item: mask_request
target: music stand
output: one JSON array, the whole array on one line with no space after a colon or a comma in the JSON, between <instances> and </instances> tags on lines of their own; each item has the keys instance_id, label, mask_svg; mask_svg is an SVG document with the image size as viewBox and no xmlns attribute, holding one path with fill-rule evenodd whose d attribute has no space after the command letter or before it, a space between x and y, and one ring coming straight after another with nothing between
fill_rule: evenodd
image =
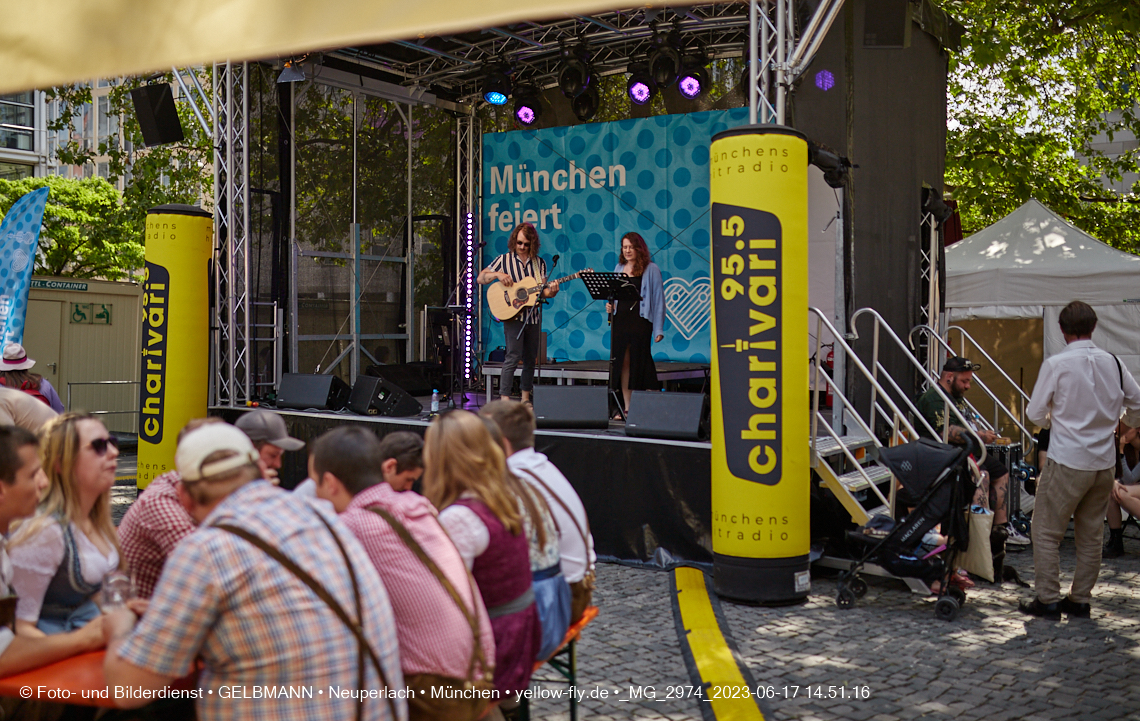
<instances>
[{"instance_id":1,"label":"music stand","mask_svg":"<svg viewBox=\"0 0 1140 721\"><path fill-rule=\"evenodd\" d=\"M584 271L579 274L586 286L593 300L604 300L612 304L622 300L642 300L638 285L634 283L630 277L622 273L610 272L592 272ZM623 422L626 418L626 414L622 400L614 389L610 388L610 394L614 399ZM614 378L614 361L611 349L610 364L610 379ZM608 315L608 319L612 324L612 311Z\"/></svg>"}]
</instances>

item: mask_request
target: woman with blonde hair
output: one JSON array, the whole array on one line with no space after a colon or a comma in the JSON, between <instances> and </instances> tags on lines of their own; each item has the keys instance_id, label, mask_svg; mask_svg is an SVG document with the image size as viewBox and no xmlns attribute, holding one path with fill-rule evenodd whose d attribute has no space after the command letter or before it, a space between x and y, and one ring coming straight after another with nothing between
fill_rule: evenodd
<instances>
[{"instance_id":1,"label":"woman with blonde hair","mask_svg":"<svg viewBox=\"0 0 1140 721\"><path fill-rule=\"evenodd\" d=\"M9 551L14 570L13 585L19 598L16 616L19 633L33 635L60 633L80 628L100 614L93 598L100 589L104 576L120 567L119 543L111 515L111 488L114 484L118 454L117 442L100 421L87 413L67 413L48 422L40 432L42 464L49 479L49 487L34 517L22 523L11 536Z\"/></svg>"},{"instance_id":2,"label":"woman with blonde hair","mask_svg":"<svg viewBox=\"0 0 1140 721\"><path fill-rule=\"evenodd\" d=\"M482 421L472 413L458 410L442 414L433 421L426 432L423 452L425 496L440 510L439 520L449 534L475 579L490 617L496 647L494 685L501 695L527 690L541 642L541 629L532 586L528 542L516 497L507 486L505 457Z\"/></svg>"}]
</instances>

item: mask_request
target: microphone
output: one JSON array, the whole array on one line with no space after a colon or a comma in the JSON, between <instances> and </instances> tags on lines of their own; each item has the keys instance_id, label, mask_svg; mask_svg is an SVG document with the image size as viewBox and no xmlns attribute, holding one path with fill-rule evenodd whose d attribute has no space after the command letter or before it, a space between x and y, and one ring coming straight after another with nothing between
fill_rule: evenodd
<instances>
[{"instance_id":1,"label":"microphone","mask_svg":"<svg viewBox=\"0 0 1140 721\"><path fill-rule=\"evenodd\" d=\"M477 250L481 249L487 245L487 241L485 240L480 242L475 246L475 250Z\"/></svg>"},{"instance_id":2,"label":"microphone","mask_svg":"<svg viewBox=\"0 0 1140 721\"><path fill-rule=\"evenodd\" d=\"M560 255L556 254L555 254L552 259L552 265L556 266L560 258Z\"/></svg>"}]
</instances>

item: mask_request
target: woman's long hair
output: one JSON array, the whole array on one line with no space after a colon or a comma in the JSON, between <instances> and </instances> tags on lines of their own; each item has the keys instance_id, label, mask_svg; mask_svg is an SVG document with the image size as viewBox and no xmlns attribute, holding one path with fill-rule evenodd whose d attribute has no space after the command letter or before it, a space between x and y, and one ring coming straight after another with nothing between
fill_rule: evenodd
<instances>
[{"instance_id":1,"label":"woman's long hair","mask_svg":"<svg viewBox=\"0 0 1140 721\"><path fill-rule=\"evenodd\" d=\"M41 462L50 483L45 496L40 503L36 515L19 526L12 536L11 544L16 545L33 536L45 526L61 517L65 524L75 519L78 512L80 500L75 481L75 466L81 449L78 425L84 421L99 421L89 413L64 413L46 423L39 433ZM111 514L111 492L109 489L98 497L89 515L97 532L109 541L117 551L121 550Z\"/></svg>"},{"instance_id":2,"label":"woman's long hair","mask_svg":"<svg viewBox=\"0 0 1140 721\"><path fill-rule=\"evenodd\" d=\"M634 277L642 275L651 261L647 245L641 235L635 232L629 232L622 237L622 242L628 239L631 243L635 251L635 256L632 262L628 274ZM624 253L621 256L623 263L625 262Z\"/></svg>"},{"instance_id":3,"label":"woman's long hair","mask_svg":"<svg viewBox=\"0 0 1140 721\"><path fill-rule=\"evenodd\" d=\"M33 390L39 390L42 382L42 377L40 374L32 373L26 370L18 370L0 371L0 382L9 389L22 390L25 383L28 383L28 387Z\"/></svg>"},{"instance_id":4,"label":"woman's long hair","mask_svg":"<svg viewBox=\"0 0 1140 721\"><path fill-rule=\"evenodd\" d=\"M533 225L527 221L516 226L509 237L508 248L510 252L515 253L519 236L525 233L531 244L529 250L529 257L537 259L540 246L539 234Z\"/></svg>"},{"instance_id":5,"label":"woman's long hair","mask_svg":"<svg viewBox=\"0 0 1140 721\"><path fill-rule=\"evenodd\" d=\"M506 466L504 453L494 441L483 422L472 413L460 409L439 415L427 429L423 451L424 469L424 494L440 511L455 503L463 493L470 492L489 509L511 534L518 535L522 530L522 523L515 497L506 484Z\"/></svg>"}]
</instances>

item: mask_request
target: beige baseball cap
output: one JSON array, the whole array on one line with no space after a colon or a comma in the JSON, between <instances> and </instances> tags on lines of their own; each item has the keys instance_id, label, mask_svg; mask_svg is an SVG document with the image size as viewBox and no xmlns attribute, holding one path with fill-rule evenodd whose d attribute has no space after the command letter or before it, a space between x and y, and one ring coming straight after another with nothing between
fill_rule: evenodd
<instances>
[{"instance_id":1,"label":"beige baseball cap","mask_svg":"<svg viewBox=\"0 0 1140 721\"><path fill-rule=\"evenodd\" d=\"M236 427L225 423L206 424L184 436L178 445L175 458L175 465L183 481L190 482L203 480L229 472L248 464L256 464L260 456L247 435ZM207 463L204 459L219 451L231 451L232 455Z\"/></svg>"}]
</instances>

